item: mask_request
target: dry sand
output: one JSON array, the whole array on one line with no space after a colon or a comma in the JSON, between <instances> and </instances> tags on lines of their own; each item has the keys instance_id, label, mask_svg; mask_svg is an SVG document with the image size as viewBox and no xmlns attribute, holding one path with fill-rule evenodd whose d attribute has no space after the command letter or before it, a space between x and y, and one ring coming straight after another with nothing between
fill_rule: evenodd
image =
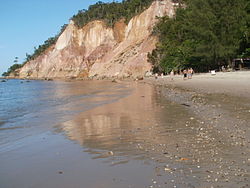
<instances>
[{"instance_id":1,"label":"dry sand","mask_svg":"<svg viewBox=\"0 0 250 188\"><path fill-rule=\"evenodd\" d=\"M156 80L152 78L148 80L153 81L158 81L154 83L176 86L179 86L184 88L207 93L221 93L230 94L241 97L242 96L246 97L250 97L250 72L248 71L240 71L236 72L221 72L215 73L217 74L213 76L209 73L198 74L194 74L193 78L183 81L183 76L175 75L173 81L171 81L169 76L164 76L164 78L158 77L160 78Z\"/></svg>"}]
</instances>

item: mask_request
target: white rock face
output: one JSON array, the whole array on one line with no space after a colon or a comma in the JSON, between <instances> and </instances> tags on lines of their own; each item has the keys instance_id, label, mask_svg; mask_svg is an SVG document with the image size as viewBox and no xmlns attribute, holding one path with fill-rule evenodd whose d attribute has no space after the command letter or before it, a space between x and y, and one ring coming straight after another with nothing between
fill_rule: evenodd
<instances>
[{"instance_id":1,"label":"white rock face","mask_svg":"<svg viewBox=\"0 0 250 188\"><path fill-rule=\"evenodd\" d=\"M74 26L74 22L73 24L72 20L65 30L60 36L57 41L56 44L55 48L58 50L62 50L63 49L69 45L71 40L73 36L72 34L75 27Z\"/></svg>"},{"instance_id":2,"label":"white rock face","mask_svg":"<svg viewBox=\"0 0 250 188\"><path fill-rule=\"evenodd\" d=\"M81 29L77 31L76 39L79 46L85 47L86 49L85 54L86 52L86 56L90 55L91 51L92 52L98 47L102 45L108 44L111 42L109 41L114 41L114 38L113 31L111 28L107 28L105 24L101 21L95 21L91 22Z\"/></svg>"},{"instance_id":3,"label":"white rock face","mask_svg":"<svg viewBox=\"0 0 250 188\"><path fill-rule=\"evenodd\" d=\"M127 26L123 21L121 21L115 24L114 28L107 27L105 23L101 21L94 21L89 23L79 30L72 21L70 23L58 39L55 45L51 47L42 55L26 64L20 71L20 77L29 77L38 78L51 77L55 78L78 77L115 77L142 76L151 69L151 65L147 61L147 54L153 50L158 39L151 35L154 26L157 21L157 17L167 15L171 17L174 15L175 9L171 1L170 0L154 1L150 7L139 15L131 19Z\"/></svg>"}]
</instances>

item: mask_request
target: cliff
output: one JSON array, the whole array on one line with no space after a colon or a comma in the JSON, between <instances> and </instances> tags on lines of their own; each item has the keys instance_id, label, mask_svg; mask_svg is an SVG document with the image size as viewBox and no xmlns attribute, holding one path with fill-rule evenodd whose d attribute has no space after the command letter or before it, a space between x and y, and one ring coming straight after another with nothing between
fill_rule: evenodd
<instances>
[{"instance_id":1,"label":"cliff","mask_svg":"<svg viewBox=\"0 0 250 188\"><path fill-rule=\"evenodd\" d=\"M113 28L107 27L103 21L92 21L80 29L76 27L72 20L65 30L60 36L57 41L56 44L47 49L44 54L31 61L27 62L20 70L19 75L22 78L28 77L33 78L43 78L47 77L54 78L64 78L75 77L82 78L93 77L97 78L114 77L133 77L142 76L151 69L151 65L147 61L147 54L153 50L157 41L156 37L151 35L154 26L157 21L157 17L167 15L171 17L174 15L174 4L169 0L154 1L151 6L139 15L136 16L130 20L128 24L125 24L124 20L121 20L115 24Z\"/></svg>"}]
</instances>

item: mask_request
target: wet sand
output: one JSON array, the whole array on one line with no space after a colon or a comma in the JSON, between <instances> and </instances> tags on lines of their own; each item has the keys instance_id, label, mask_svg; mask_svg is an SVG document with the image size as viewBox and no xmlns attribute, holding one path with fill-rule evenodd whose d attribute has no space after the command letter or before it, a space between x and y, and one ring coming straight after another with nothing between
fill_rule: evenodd
<instances>
[{"instance_id":1,"label":"wet sand","mask_svg":"<svg viewBox=\"0 0 250 188\"><path fill-rule=\"evenodd\" d=\"M183 81L181 77L175 77L173 82L168 77L137 82L113 83L125 85L132 90L131 95L110 104L106 104L78 114L72 119L59 124L53 130L34 135L21 140L14 146L1 148L0 162L0 187L71 187L102 188L122 188L187 187L205 188L220 187L232 188L239 187L249 187L250 177L250 136L249 132L250 112L250 101L247 94L250 89L248 82L248 75L230 75L226 73L225 75L213 77L209 75L195 75L192 80ZM237 86L237 91L233 89Z\"/></svg>"}]
</instances>

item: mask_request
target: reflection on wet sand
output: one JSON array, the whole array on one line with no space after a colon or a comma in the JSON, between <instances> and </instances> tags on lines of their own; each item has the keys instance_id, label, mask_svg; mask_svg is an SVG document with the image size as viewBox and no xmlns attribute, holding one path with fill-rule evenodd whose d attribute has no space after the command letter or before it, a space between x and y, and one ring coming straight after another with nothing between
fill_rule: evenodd
<instances>
[{"instance_id":1,"label":"reflection on wet sand","mask_svg":"<svg viewBox=\"0 0 250 188\"><path fill-rule=\"evenodd\" d=\"M132 95L122 99L115 103L104 105L80 114L72 120L66 122L61 125L61 130L66 133L68 138L81 144L85 149L84 151L93 155L93 159L105 158L107 163L113 166L126 163L132 159L142 160L146 164L155 164L155 173L158 179L156 183L160 186L197 187L209 187L214 184L221 186L227 186L230 178L233 182L233 186L238 183L234 172L227 168L229 164L236 169L244 168L240 165L241 160L239 157L235 163L230 162L236 159L235 155L239 150L232 146L223 133L222 133L208 123L203 122L202 118L196 116L188 107L173 101L169 101L164 96L167 92L162 88L158 88L148 85L134 83L131 87L134 89ZM220 181L217 180L220 176Z\"/></svg>"},{"instance_id":2,"label":"reflection on wet sand","mask_svg":"<svg viewBox=\"0 0 250 188\"><path fill-rule=\"evenodd\" d=\"M138 156L145 157L153 152L148 152L153 144L161 144L176 145L177 140L173 140L172 136L167 134L176 131L176 127L181 126L187 121L188 116L188 112L177 106L162 98L154 87L147 85L140 85L134 84L134 91L132 95L115 103L102 106L96 108L80 114L75 118L62 124L62 130L66 132L67 136L71 139L76 141L86 148L93 150L113 151L115 155L128 156ZM111 155L100 152L100 155L108 157ZM91 151L97 155L96 151Z\"/></svg>"}]
</instances>

